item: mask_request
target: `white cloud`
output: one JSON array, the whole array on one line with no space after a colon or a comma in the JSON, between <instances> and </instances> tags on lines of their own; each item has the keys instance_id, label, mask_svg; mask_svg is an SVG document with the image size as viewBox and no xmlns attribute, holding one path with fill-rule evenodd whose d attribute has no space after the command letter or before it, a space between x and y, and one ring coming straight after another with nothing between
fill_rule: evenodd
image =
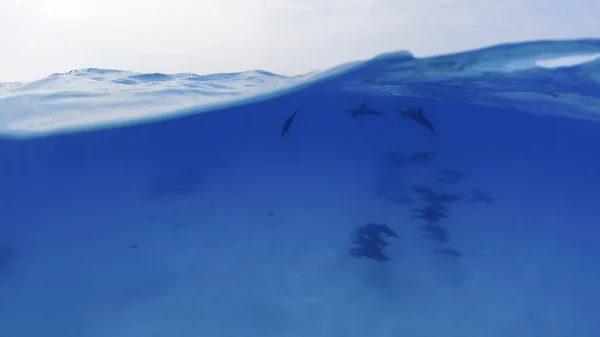
<instances>
[{"instance_id":1,"label":"white cloud","mask_svg":"<svg viewBox=\"0 0 600 337\"><path fill-rule=\"evenodd\" d=\"M553 38L600 37L600 3L595 0L564 1L558 0L539 1L507 0L503 1L477 0L168 0L0 0L0 81L37 79L52 73L87 67L111 68L145 72L190 72L205 73L254 69L258 68L285 74L300 73L374 55L385 51L408 49L419 55L449 52L508 41Z\"/></svg>"}]
</instances>

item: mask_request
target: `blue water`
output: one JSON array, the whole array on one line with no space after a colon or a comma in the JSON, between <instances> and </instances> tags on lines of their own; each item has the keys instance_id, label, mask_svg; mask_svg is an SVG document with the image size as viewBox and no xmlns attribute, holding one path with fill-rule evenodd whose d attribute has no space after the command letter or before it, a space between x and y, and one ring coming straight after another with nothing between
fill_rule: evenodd
<instances>
[{"instance_id":1,"label":"blue water","mask_svg":"<svg viewBox=\"0 0 600 337\"><path fill-rule=\"evenodd\" d=\"M406 53L394 53L339 68L299 86L212 108L187 109L181 116L39 136L15 137L7 133L0 143L0 337L62 337L323 336L508 337L598 336L600 304L600 209L600 124L600 61L553 69L534 67L532 59L600 52L600 40L579 40L495 46L482 50L418 60ZM352 257L348 251L355 247L351 234L368 223L387 224L399 237L383 239L392 245L383 249L388 261ZM438 224L448 232L448 243L424 237L424 222L414 210L442 202L448 210ZM421 108L437 133L401 115L399 109ZM385 115L353 117L348 111L365 103ZM299 108L289 132L280 138L283 122ZM129 81L164 80L165 74L144 74ZM442 170L456 170L464 179L442 179ZM441 193L460 196L460 200L440 200ZM472 201L475 189L490 199ZM450 248L463 256L440 254Z\"/></svg>"}]
</instances>

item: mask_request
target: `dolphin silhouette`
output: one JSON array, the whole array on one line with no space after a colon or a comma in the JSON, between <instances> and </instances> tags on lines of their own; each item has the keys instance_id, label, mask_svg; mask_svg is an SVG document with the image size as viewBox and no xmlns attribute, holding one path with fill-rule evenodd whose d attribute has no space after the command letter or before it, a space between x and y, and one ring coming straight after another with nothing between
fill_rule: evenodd
<instances>
[{"instance_id":1,"label":"dolphin silhouette","mask_svg":"<svg viewBox=\"0 0 600 337\"><path fill-rule=\"evenodd\" d=\"M365 102L357 108L349 110L349 111L355 120L357 116L366 115L384 115L384 113L383 113L378 110L374 108L371 108L367 106L366 102Z\"/></svg>"},{"instance_id":2,"label":"dolphin silhouette","mask_svg":"<svg viewBox=\"0 0 600 337\"><path fill-rule=\"evenodd\" d=\"M436 132L430 120L425 116L423 112L423 108L419 108L415 109L398 109L398 110L403 118L407 118L412 120L424 126L429 129L429 130L435 134L436 134Z\"/></svg>"},{"instance_id":3,"label":"dolphin silhouette","mask_svg":"<svg viewBox=\"0 0 600 337\"><path fill-rule=\"evenodd\" d=\"M300 109L297 109L293 114L288 117L283 125L281 130L280 139L285 135L285 134L290 132L290 127L297 113Z\"/></svg>"}]
</instances>

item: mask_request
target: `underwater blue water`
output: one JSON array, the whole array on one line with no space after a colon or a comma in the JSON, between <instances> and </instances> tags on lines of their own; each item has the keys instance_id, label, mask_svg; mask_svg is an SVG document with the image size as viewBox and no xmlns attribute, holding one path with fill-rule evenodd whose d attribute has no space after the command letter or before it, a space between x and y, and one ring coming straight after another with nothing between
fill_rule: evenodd
<instances>
[{"instance_id":1,"label":"underwater blue water","mask_svg":"<svg viewBox=\"0 0 600 337\"><path fill-rule=\"evenodd\" d=\"M600 52L600 40L536 41L418 60L406 53L385 54L368 61L349 64L279 90L257 93L229 104L204 105L154 120L129 120L126 125L70 130L46 135L4 132L0 147L0 337L73 337L312 336L518 337L598 336L600 304L600 123L600 61L553 69L536 67L532 62L543 58ZM225 87L240 76L229 74L210 78L179 74L207 88ZM125 86L172 80L169 74L137 74L113 82ZM400 112L419 108L431 123L436 133ZM187 95L201 89L190 81L168 92ZM398 237L373 232L367 223L386 224ZM66 93L45 92L38 101L69 97ZM383 114L352 115L363 104ZM285 121L299 108L288 133L280 136ZM243 78L260 87L265 72ZM110 70L92 69L87 72L102 79ZM373 241L390 243L383 248L384 262ZM16 107L25 98L4 98ZM441 228L448 236L426 237ZM40 87L50 79L27 85ZM4 104L5 119L12 113Z\"/></svg>"}]
</instances>

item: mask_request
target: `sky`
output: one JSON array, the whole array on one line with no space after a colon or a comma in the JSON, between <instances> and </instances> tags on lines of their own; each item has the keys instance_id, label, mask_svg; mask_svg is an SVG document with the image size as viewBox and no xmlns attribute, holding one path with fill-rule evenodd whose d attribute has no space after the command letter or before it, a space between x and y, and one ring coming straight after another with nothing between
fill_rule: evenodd
<instances>
[{"instance_id":1,"label":"sky","mask_svg":"<svg viewBox=\"0 0 600 337\"><path fill-rule=\"evenodd\" d=\"M259 69L286 75L292 75L331 67L342 63L369 58L384 52L409 49L416 57L460 51L499 43L541 39L556 39L590 37L600 38L600 0L280 0L0 0L0 81L32 81L57 73L83 68L105 68L151 73L174 73L191 72L201 74Z\"/></svg>"}]
</instances>

